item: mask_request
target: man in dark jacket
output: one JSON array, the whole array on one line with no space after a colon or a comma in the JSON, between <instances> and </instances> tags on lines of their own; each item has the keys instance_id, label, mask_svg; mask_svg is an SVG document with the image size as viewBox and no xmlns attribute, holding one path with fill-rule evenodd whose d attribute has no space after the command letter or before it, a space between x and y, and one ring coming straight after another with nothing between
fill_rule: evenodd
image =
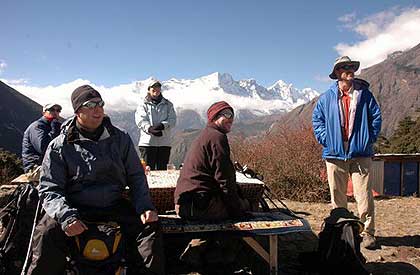
<instances>
[{"instance_id":1,"label":"man in dark jacket","mask_svg":"<svg viewBox=\"0 0 420 275\"><path fill-rule=\"evenodd\" d=\"M72 94L71 99L75 114L74 118L66 123L61 134L49 144L42 166L39 192L45 214L37 225L34 235L32 262L28 274L63 274L68 253L67 243L71 237L81 234L88 228L84 220L88 217L95 216L102 221L115 221L121 225L122 234L128 239L128 245L135 245L149 274L164 274L164 263L162 241L157 223L158 219L157 213L152 203L143 170L131 139L128 134L112 125L110 119L104 115L104 102L98 92L90 86L85 85L76 89ZM123 189L128 185L130 188L132 204L122 198Z\"/></svg>"},{"instance_id":2,"label":"man in dark jacket","mask_svg":"<svg viewBox=\"0 0 420 275\"><path fill-rule=\"evenodd\" d=\"M236 182L235 170L232 162L230 158L230 149L227 136L226 134L230 132L234 118L234 110L228 103L222 101L212 104L207 112L208 120L208 124L191 146L184 161L184 165L180 173L175 192L175 202L177 213L183 218L193 220L217 220L226 219L232 217L241 217L249 207L248 201L242 198L240 189Z\"/></svg>"},{"instance_id":3,"label":"man in dark jacket","mask_svg":"<svg viewBox=\"0 0 420 275\"><path fill-rule=\"evenodd\" d=\"M22 145L22 156L23 166L25 173L35 169L41 164L47 147L51 140L58 136L63 119L59 115L62 109L61 105L55 104L46 104L43 108L42 117L30 124L26 130L25 129Z\"/></svg>"},{"instance_id":4,"label":"man in dark jacket","mask_svg":"<svg viewBox=\"0 0 420 275\"><path fill-rule=\"evenodd\" d=\"M325 93L321 95L314 110L312 119L315 136L318 141L323 147L323 154L326 164L332 204L333 208L343 207L347 209L347 198L346 193L349 176L351 176L356 200L361 221L364 222L363 245L367 248L375 248L374 205L371 182L369 178L372 162L371 158L374 154L373 145L379 134L381 127L381 114L380 109L373 95L369 90L369 84L365 81L354 77L354 73L358 70L360 62L351 60L347 55L336 59L330 78L338 80Z\"/></svg>"}]
</instances>

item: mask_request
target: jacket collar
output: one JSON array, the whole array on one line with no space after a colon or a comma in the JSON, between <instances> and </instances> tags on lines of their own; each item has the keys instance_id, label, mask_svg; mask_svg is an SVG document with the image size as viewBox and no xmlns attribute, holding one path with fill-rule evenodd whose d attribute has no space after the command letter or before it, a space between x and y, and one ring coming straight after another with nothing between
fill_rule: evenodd
<instances>
[{"instance_id":1,"label":"jacket collar","mask_svg":"<svg viewBox=\"0 0 420 275\"><path fill-rule=\"evenodd\" d=\"M50 124L50 122L45 116L41 116L39 119L39 121L41 121L45 123Z\"/></svg>"},{"instance_id":2,"label":"jacket collar","mask_svg":"<svg viewBox=\"0 0 420 275\"><path fill-rule=\"evenodd\" d=\"M144 100L144 103L155 105L157 106L158 105L163 104L167 104L168 100L164 97L163 98L163 95L161 100L158 104L154 104L152 101L148 100L148 99L147 95Z\"/></svg>"},{"instance_id":3,"label":"jacket collar","mask_svg":"<svg viewBox=\"0 0 420 275\"><path fill-rule=\"evenodd\" d=\"M78 141L91 141L91 140L87 138L80 134L80 133L76 126L76 116L74 116L73 119L69 120L65 126L64 127L64 132L67 138L66 138L68 143L74 143ZM105 116L102 123L104 127L104 131L98 141L103 140L110 137L116 133L115 128L111 123L109 116Z\"/></svg>"},{"instance_id":4,"label":"jacket collar","mask_svg":"<svg viewBox=\"0 0 420 275\"><path fill-rule=\"evenodd\" d=\"M366 81L362 79L356 78L353 80L353 84L352 86L354 90L363 91L361 90L366 90L369 88L370 84ZM340 96L340 91L338 85L338 81L337 79L330 87L330 89L338 96Z\"/></svg>"},{"instance_id":5,"label":"jacket collar","mask_svg":"<svg viewBox=\"0 0 420 275\"><path fill-rule=\"evenodd\" d=\"M207 127L212 128L220 132L221 133L226 134L224 135L228 134L226 133L221 129L213 122L208 122L207 125Z\"/></svg>"}]
</instances>

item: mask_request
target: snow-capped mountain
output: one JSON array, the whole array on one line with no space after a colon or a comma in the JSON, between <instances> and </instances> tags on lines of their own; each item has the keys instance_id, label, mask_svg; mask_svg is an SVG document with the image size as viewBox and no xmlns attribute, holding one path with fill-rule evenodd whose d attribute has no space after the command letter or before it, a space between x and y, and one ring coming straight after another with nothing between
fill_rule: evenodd
<instances>
[{"instance_id":1,"label":"snow-capped mountain","mask_svg":"<svg viewBox=\"0 0 420 275\"><path fill-rule=\"evenodd\" d=\"M194 79L176 79L162 80L162 94L172 101L178 110L192 110L198 113L205 119L205 114L209 105L215 101L224 100L230 103L239 114L241 110L245 110L250 114L257 116L287 112L319 95L317 91L310 88L298 89L280 80L267 88L259 85L255 79L234 80L230 74L216 72L209 75ZM100 91L106 103L106 112L134 111L136 107L143 99L147 92L147 87L152 78L143 80L111 87L105 87L80 78L76 80L56 86L36 87L25 85L9 85L35 101L42 105L53 101L63 106L63 115L72 115L70 96L73 90L80 85L87 84L91 85Z\"/></svg>"},{"instance_id":2,"label":"snow-capped mountain","mask_svg":"<svg viewBox=\"0 0 420 275\"><path fill-rule=\"evenodd\" d=\"M189 128L201 128L206 122L206 111L211 104L217 101L224 100L231 104L235 110L236 121L245 121L266 115L285 113L319 95L317 91L310 88L300 89L294 88L292 84L288 84L281 80L266 88L258 84L255 79L236 80L229 74L216 72L209 75L194 79L177 79L161 80L162 86L162 92L165 97L172 101L178 114L177 129L182 130ZM80 85L88 84L100 91L105 103L105 111L112 116L113 121L119 126L128 130L136 141L138 129L134 121L134 113L137 107L143 100L147 92L147 88L152 78L111 87L106 87L92 83L86 80L78 79L71 82L56 86L38 87L8 84L18 91L42 105L53 102L63 106L62 116L67 117L73 114L70 99L71 92Z\"/></svg>"},{"instance_id":3,"label":"snow-capped mountain","mask_svg":"<svg viewBox=\"0 0 420 275\"><path fill-rule=\"evenodd\" d=\"M245 110L252 113L256 116L287 112L299 105L304 104L320 94L311 88L307 88L300 90L281 80L266 88L258 84L256 80L252 79L239 80L239 81L234 80L230 74L214 72L215 73L192 80L182 79L171 79L166 81L162 81L162 92L164 96L171 100L177 108L186 109L191 109L204 116L206 110L213 101L224 100L232 104L236 111ZM146 95L147 84L151 79L136 82L134 92L142 95Z\"/></svg>"},{"instance_id":4,"label":"snow-capped mountain","mask_svg":"<svg viewBox=\"0 0 420 275\"><path fill-rule=\"evenodd\" d=\"M186 137L184 133L191 133L198 132L193 130L203 128L207 120L206 113L209 106L216 101L224 100L233 106L235 113L235 124L234 131L238 131L244 135L253 135L270 128L270 122L260 122L255 126L250 126L256 118L268 115L285 113L319 95L317 91L310 88L298 89L280 80L267 88L259 84L254 79L234 80L230 74L217 72L209 75L194 79L178 79L160 80L162 84L162 94L174 104L177 114L177 124L173 132L174 136L173 161L182 162L184 156L189 143L185 141ZM134 113L138 105L143 101L152 78L111 87L106 87L81 79L55 86L37 87L33 86L8 84L18 91L41 105L48 103L57 103L63 106L62 117L70 117L73 113L70 98L74 89L82 85L88 84L99 90L105 102L105 112L109 115L114 124L128 131L134 142L137 143L139 136L139 130L134 119Z\"/></svg>"}]
</instances>

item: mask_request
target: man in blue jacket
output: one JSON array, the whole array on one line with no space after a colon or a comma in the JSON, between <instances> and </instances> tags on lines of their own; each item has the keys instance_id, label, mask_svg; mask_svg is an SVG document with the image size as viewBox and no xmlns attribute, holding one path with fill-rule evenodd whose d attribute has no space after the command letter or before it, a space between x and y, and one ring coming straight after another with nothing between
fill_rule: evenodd
<instances>
[{"instance_id":1,"label":"man in blue jacket","mask_svg":"<svg viewBox=\"0 0 420 275\"><path fill-rule=\"evenodd\" d=\"M357 61L352 61L347 55L336 59L330 78L337 80L319 99L314 110L312 120L315 137L323 147L323 158L326 162L331 201L333 208L343 207L347 209L347 198L346 193L349 176L351 177L359 215L364 224L363 241L362 245L367 248L375 248L374 202L369 178L372 162L371 158L374 154L373 145L377 138L381 129L381 111L373 95L369 90L369 83L363 80L355 78L354 74L361 64Z\"/></svg>"},{"instance_id":2,"label":"man in blue jacket","mask_svg":"<svg viewBox=\"0 0 420 275\"><path fill-rule=\"evenodd\" d=\"M158 224L158 215L152 203L145 175L133 143L128 133L113 126L109 118L104 115L104 102L98 91L87 84L74 90L71 97L75 117L67 122L59 136L49 144L42 165L39 192L45 214L36 227L33 240L32 261L28 274L63 274L69 249L66 243L74 236L81 234L89 228L85 220L93 215L102 221L111 221L120 223L122 234L126 237L129 248L135 249L135 254L129 253L127 257L141 256L147 274L165 274L162 240ZM130 188L131 203L123 198L123 192L127 184Z\"/></svg>"},{"instance_id":3,"label":"man in blue jacket","mask_svg":"<svg viewBox=\"0 0 420 275\"><path fill-rule=\"evenodd\" d=\"M51 140L58 136L63 119L59 115L62 109L61 105L55 104L47 104L43 106L42 117L30 124L24 133L22 144L22 160L25 173L35 170L42 162L47 147Z\"/></svg>"}]
</instances>

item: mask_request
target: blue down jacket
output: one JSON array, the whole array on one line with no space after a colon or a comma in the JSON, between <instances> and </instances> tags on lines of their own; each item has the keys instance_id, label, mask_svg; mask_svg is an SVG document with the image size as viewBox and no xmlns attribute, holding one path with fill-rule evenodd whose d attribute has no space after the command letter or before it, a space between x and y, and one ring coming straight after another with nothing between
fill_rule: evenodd
<instances>
[{"instance_id":1,"label":"blue down jacket","mask_svg":"<svg viewBox=\"0 0 420 275\"><path fill-rule=\"evenodd\" d=\"M30 124L24 133L22 144L22 159L24 171L27 172L32 168L37 165L41 165L47 147L51 140L55 138L59 134L60 130L61 123L55 119L51 122L47 120L43 115L42 117Z\"/></svg>"},{"instance_id":2,"label":"blue down jacket","mask_svg":"<svg viewBox=\"0 0 420 275\"><path fill-rule=\"evenodd\" d=\"M317 140L323 147L323 152L322 157L325 159L336 159L345 160L357 157L368 157L374 155L373 144L377 139L381 128L381 111L375 99L372 94L368 89L369 85L366 81L359 79L355 79L353 84L354 90L360 91L360 97L357 103L352 134L349 139L349 148L346 153L343 143L339 110L339 90L337 81L323 94L320 97L314 109L312 119L314 133Z\"/></svg>"},{"instance_id":3,"label":"blue down jacket","mask_svg":"<svg viewBox=\"0 0 420 275\"><path fill-rule=\"evenodd\" d=\"M79 218L79 210L87 208L103 209L115 206L122 198L122 194L126 186L130 187L131 198L138 214L142 213L147 210L154 210L145 176L133 143L129 135L112 125L109 118L105 117L103 124L105 129L98 141L93 141L80 135L75 125L75 119L69 121L63 128L62 133L49 144L42 165L39 191L40 197L43 201L43 207L48 215L60 223L63 229L76 218Z\"/></svg>"}]
</instances>

